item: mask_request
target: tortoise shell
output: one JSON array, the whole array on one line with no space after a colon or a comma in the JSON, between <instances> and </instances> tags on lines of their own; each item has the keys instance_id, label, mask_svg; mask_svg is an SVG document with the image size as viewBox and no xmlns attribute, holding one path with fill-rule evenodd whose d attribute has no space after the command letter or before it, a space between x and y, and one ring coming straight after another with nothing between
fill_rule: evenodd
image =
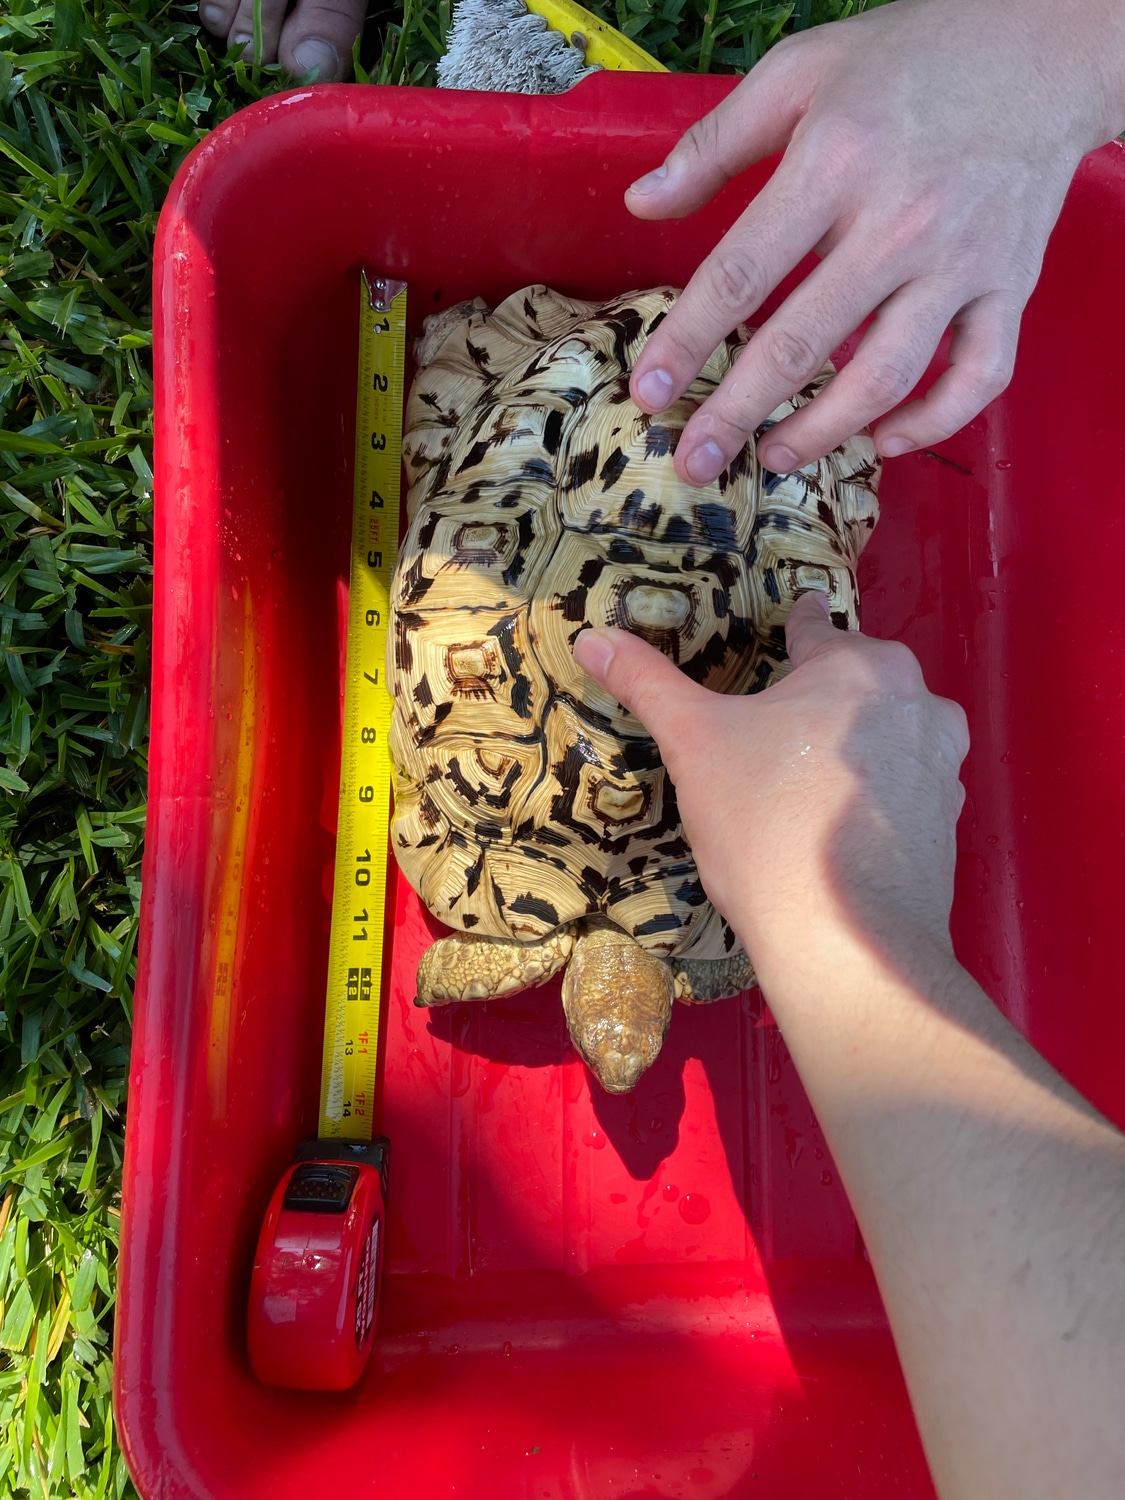
<instances>
[{"instance_id":1,"label":"tortoise shell","mask_svg":"<svg viewBox=\"0 0 1125 1500\"><path fill-rule=\"evenodd\" d=\"M388 675L395 697L391 749L397 773L392 843L400 866L431 912L454 929L530 943L589 914L602 913L654 956L720 959L739 951L738 940L705 896L657 748L640 723L576 666L570 651L585 626L618 625L656 644L694 680L724 694L761 691L785 671L784 622L793 599L810 588L826 592L839 625L858 626L855 562L876 520L877 460L871 439L861 435L795 475L764 471L750 442L714 484L692 489L675 476L671 455L688 417L729 370L750 335L741 329L725 341L681 400L658 417L642 413L629 398L628 375L644 342L679 295L670 287L634 293L600 304L572 300L542 286L530 286L489 311L482 303L464 304L430 321L419 349L404 438L409 524L395 577ZM833 373L830 367L774 412L771 423L811 399Z\"/></svg>"}]
</instances>

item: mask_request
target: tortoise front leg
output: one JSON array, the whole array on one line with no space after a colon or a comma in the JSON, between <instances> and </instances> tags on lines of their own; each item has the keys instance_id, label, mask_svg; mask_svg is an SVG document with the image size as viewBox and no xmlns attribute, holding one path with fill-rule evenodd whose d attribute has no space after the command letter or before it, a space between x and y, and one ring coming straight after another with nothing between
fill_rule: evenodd
<instances>
[{"instance_id":1,"label":"tortoise front leg","mask_svg":"<svg viewBox=\"0 0 1125 1500\"><path fill-rule=\"evenodd\" d=\"M714 959L673 958L669 961L673 970L676 998L685 1004L706 1003L735 996L753 987L757 981L750 958L743 952L726 958Z\"/></svg>"},{"instance_id":2,"label":"tortoise front leg","mask_svg":"<svg viewBox=\"0 0 1125 1500\"><path fill-rule=\"evenodd\" d=\"M541 940L523 944L514 940L460 932L438 939L423 953L417 969L415 1005L425 1007L467 1000L488 1000L547 982L567 963L574 946L573 926L561 926Z\"/></svg>"}]
</instances>

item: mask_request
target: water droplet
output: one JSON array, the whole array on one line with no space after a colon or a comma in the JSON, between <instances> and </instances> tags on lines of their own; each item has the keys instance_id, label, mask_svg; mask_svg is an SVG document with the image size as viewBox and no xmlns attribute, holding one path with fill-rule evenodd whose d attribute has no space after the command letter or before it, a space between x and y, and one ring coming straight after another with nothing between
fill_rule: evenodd
<instances>
[{"instance_id":1,"label":"water droplet","mask_svg":"<svg viewBox=\"0 0 1125 1500\"><path fill-rule=\"evenodd\" d=\"M511 1357L513 1351L513 1347L510 1341L505 1341L502 1346L502 1352L505 1357Z\"/></svg>"},{"instance_id":2,"label":"water droplet","mask_svg":"<svg viewBox=\"0 0 1125 1500\"><path fill-rule=\"evenodd\" d=\"M609 1201L614 1204L622 1204L626 1202L626 1194L615 1192L609 1195Z\"/></svg>"},{"instance_id":3,"label":"water droplet","mask_svg":"<svg viewBox=\"0 0 1125 1500\"><path fill-rule=\"evenodd\" d=\"M1000 471L1006 471L1012 469L1011 461L1005 460L998 460L995 464L995 468Z\"/></svg>"},{"instance_id":4,"label":"water droplet","mask_svg":"<svg viewBox=\"0 0 1125 1500\"><path fill-rule=\"evenodd\" d=\"M708 1199L700 1194L686 1193L679 1204L679 1211L682 1218L689 1224L696 1225L703 1223L709 1216L711 1211Z\"/></svg>"},{"instance_id":5,"label":"water droplet","mask_svg":"<svg viewBox=\"0 0 1125 1500\"><path fill-rule=\"evenodd\" d=\"M834 1181L834 1177L832 1172L826 1170L821 1172L821 1183L826 1186L831 1185Z\"/></svg>"},{"instance_id":6,"label":"water droplet","mask_svg":"<svg viewBox=\"0 0 1125 1500\"><path fill-rule=\"evenodd\" d=\"M679 1188L674 1184L670 1183L665 1185L662 1191L662 1194L666 1202L674 1202L679 1196Z\"/></svg>"},{"instance_id":7,"label":"water droplet","mask_svg":"<svg viewBox=\"0 0 1125 1500\"><path fill-rule=\"evenodd\" d=\"M990 845L996 845L999 841L999 836L991 835L986 838L986 843Z\"/></svg>"},{"instance_id":8,"label":"water droplet","mask_svg":"<svg viewBox=\"0 0 1125 1500\"><path fill-rule=\"evenodd\" d=\"M583 1136L583 1143L592 1148L598 1150L604 1149L606 1142L605 1136L601 1133L595 1130Z\"/></svg>"}]
</instances>

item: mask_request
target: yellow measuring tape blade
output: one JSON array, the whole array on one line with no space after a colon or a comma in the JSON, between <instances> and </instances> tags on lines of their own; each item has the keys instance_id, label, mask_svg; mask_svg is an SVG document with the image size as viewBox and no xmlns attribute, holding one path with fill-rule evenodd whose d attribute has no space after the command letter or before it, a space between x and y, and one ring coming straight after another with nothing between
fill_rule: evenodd
<instances>
[{"instance_id":1,"label":"yellow measuring tape blade","mask_svg":"<svg viewBox=\"0 0 1125 1500\"><path fill-rule=\"evenodd\" d=\"M380 997L385 955L384 916L392 772L387 743L393 703L384 679L392 577L398 544L405 347L406 286L403 282L364 276L361 288L360 341L355 474L338 830L336 846L319 1127L320 1139L370 1140L373 1134Z\"/></svg>"}]
</instances>

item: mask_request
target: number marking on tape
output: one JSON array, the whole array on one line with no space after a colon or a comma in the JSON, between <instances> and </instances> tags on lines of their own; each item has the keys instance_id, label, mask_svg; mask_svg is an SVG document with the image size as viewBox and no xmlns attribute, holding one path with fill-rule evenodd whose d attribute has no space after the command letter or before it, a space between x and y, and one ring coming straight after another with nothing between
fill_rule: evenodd
<instances>
[{"instance_id":1,"label":"number marking on tape","mask_svg":"<svg viewBox=\"0 0 1125 1500\"><path fill-rule=\"evenodd\" d=\"M336 846L319 1127L320 1138L368 1140L372 1137L381 990L384 965L384 913L391 796L391 764L387 745L393 702L384 679L392 579L398 546L405 347L406 283L365 274L361 288L360 341L355 470L338 832Z\"/></svg>"}]
</instances>

